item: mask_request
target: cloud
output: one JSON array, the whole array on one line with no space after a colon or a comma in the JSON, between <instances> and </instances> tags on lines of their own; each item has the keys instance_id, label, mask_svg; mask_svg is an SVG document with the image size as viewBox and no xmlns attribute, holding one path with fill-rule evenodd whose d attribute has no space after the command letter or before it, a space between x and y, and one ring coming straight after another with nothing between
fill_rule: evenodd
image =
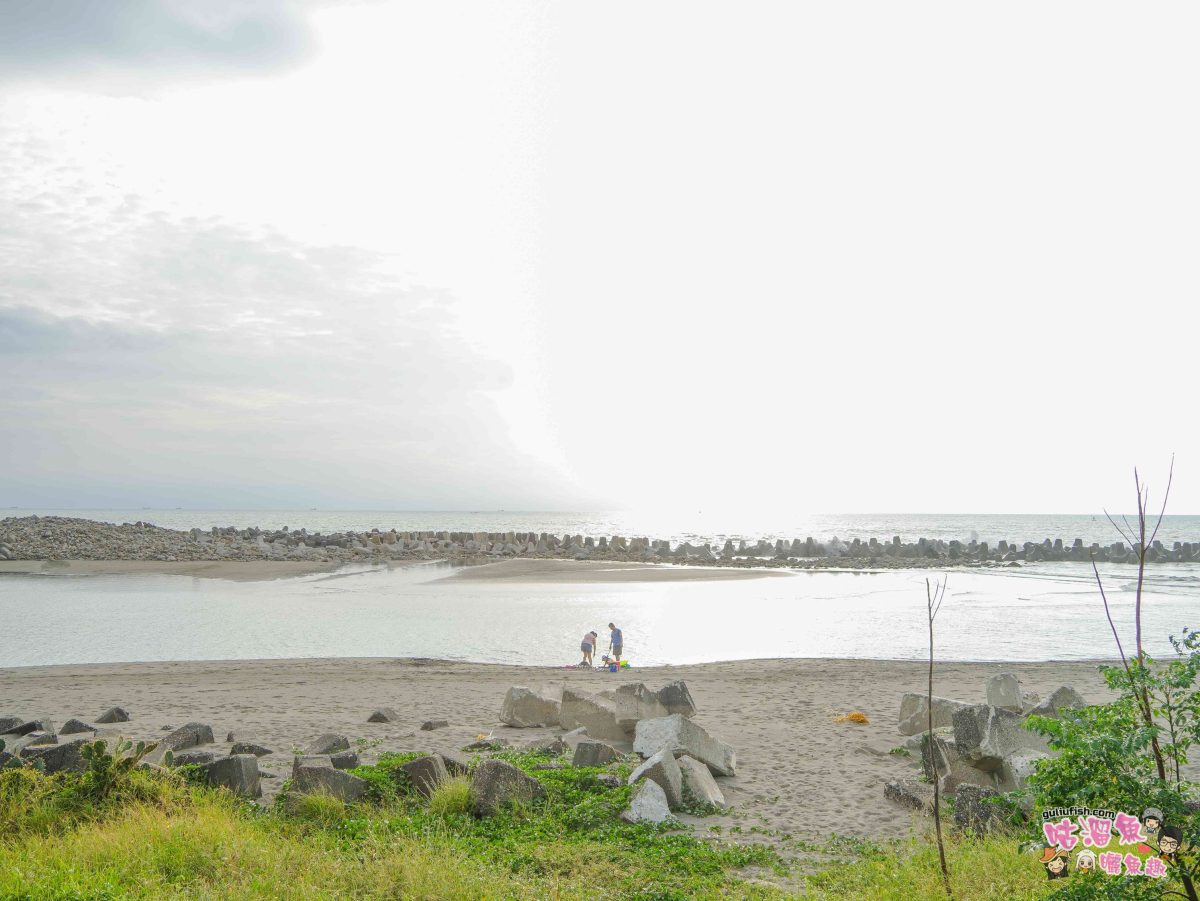
<instances>
[{"instance_id":1,"label":"cloud","mask_svg":"<svg viewBox=\"0 0 1200 901\"><path fill-rule=\"evenodd\" d=\"M514 446L492 396L512 385L509 367L483 355L461 338L462 312L452 296L409 280L392 257L358 248L307 243L268 229L253 229L218 219L167 215L143 198L61 163L36 139L0 135L0 385L0 493L9 505L318 506L420 508L563 506L561 485L536 461Z\"/></svg>"},{"instance_id":2,"label":"cloud","mask_svg":"<svg viewBox=\"0 0 1200 901\"><path fill-rule=\"evenodd\" d=\"M292 68L306 61L315 50L315 40L307 18L309 4L284 0L141 0L98 2L94 0L8 0L0 5L0 79L10 80L107 76L120 79L136 73L153 75L156 79L237 72L262 73Z\"/></svg>"}]
</instances>

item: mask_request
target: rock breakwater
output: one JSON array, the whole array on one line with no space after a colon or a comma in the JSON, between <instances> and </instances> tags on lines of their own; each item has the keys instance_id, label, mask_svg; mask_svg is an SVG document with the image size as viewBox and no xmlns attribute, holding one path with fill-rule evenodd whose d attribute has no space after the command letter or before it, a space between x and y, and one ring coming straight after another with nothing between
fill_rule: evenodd
<instances>
[{"instance_id":1,"label":"rock breakwater","mask_svg":"<svg viewBox=\"0 0 1200 901\"><path fill-rule=\"evenodd\" d=\"M1085 546L1081 539L986 543L921 539L904 543L898 535L890 541L782 539L754 543L727 541L720 547L625 536L602 537L524 532L389 531L311 533L304 529L223 528L174 530L143 522L115 524L65 517L33 516L0 520L0 560L282 561L291 560L324 563L385 562L391 560L447 560L466 566L509 557L650 562L711 566L815 568L904 568L1008 565L1046 561L1137 563L1137 550L1120 543ZM1147 562L1200 562L1200 542L1175 542L1173 548L1156 541L1146 552Z\"/></svg>"}]
</instances>

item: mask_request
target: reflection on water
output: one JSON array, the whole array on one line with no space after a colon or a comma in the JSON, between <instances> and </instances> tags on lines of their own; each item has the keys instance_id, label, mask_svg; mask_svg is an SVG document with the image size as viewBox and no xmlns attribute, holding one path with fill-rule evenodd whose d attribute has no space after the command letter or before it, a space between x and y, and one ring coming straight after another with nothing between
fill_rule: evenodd
<instances>
[{"instance_id":1,"label":"reflection on water","mask_svg":"<svg viewBox=\"0 0 1200 901\"><path fill-rule=\"evenodd\" d=\"M163 575L109 576L0 575L0 666L163 660L409 656L559 666L576 662L579 638L591 628L606 636L605 624L613 620L624 628L626 655L637 665L780 657L920 658L926 654L925 572L797 572L785 578L678 583L526 584L442 580L452 568L440 564L402 569L354 567L332 573L268 582L236 582ZM1113 657L1112 638L1091 573L1076 564L1045 564L1021 569L950 571L947 598L938 621L938 657L945 660L1032 660ZM1148 651L1169 654L1168 634L1200 622L1200 570L1187 564L1155 566L1147 583L1144 623ZM1105 575L1117 625L1131 636L1136 573L1114 566Z\"/></svg>"}]
</instances>

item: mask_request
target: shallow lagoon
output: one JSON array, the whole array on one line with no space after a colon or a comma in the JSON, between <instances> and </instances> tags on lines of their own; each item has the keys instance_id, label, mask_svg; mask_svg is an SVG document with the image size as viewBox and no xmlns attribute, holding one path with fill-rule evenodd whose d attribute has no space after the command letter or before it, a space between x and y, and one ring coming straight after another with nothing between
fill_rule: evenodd
<instances>
[{"instance_id":1,"label":"shallow lagoon","mask_svg":"<svg viewBox=\"0 0 1200 901\"><path fill-rule=\"evenodd\" d=\"M240 582L167 575L72 576L3 574L0 583L0 666L171 660L333 657L431 657L484 662L566 665L577 661L580 636L613 620L626 631L626 655L636 666L780 657L920 658L926 656L925 583L929 571L799 572L757 579L670 583L527 583L445 580L454 571L442 563L399 569L352 567L334 573L263 582ZM1064 660L1114 657L1114 645L1090 570L1075 564L1045 564L1018 569L953 570L937 630L937 655L943 660ZM1200 625L1200 570L1190 565L1162 565L1150 570L1145 613L1146 647L1156 654L1170 653L1166 635ZM1111 566L1104 575L1127 650L1131 647L1134 569Z\"/></svg>"}]
</instances>

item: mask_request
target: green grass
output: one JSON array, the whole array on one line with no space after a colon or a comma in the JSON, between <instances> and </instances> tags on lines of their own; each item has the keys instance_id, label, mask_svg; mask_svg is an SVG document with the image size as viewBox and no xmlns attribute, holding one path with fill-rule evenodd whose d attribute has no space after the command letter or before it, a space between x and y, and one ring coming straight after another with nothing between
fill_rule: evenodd
<instances>
[{"instance_id":1,"label":"green grass","mask_svg":"<svg viewBox=\"0 0 1200 901\"><path fill-rule=\"evenodd\" d=\"M103 796L80 794L81 776L46 775L29 770L0 772L0 899L549 898L602 894L609 898L654 899L779 896L774 889L746 884L737 871L746 864L766 869L779 863L767 848L716 847L685 834L621 822L616 816L628 802L629 788L609 789L596 780L597 769L538 771L549 796L537 805L478 820L464 810L470 797L466 779L452 780L437 793L432 810L394 771L395 760L356 771L372 780L374 798L365 804L345 805L331 798L294 796L268 810L168 775L138 771ZM526 768L547 758L509 753L509 760Z\"/></svg>"},{"instance_id":2,"label":"green grass","mask_svg":"<svg viewBox=\"0 0 1200 901\"><path fill-rule=\"evenodd\" d=\"M931 839L915 839L882 847L848 838L836 838L816 849L822 858L820 871L806 877L806 898L823 899L869 898L875 901L914 901L920 899L945 899L936 846ZM1048 881L1044 869L1035 855L1019 853L1017 836L1005 835L974 839L948 835L946 841L947 861L955 898L959 901L1022 901L1045 898L1057 884Z\"/></svg>"},{"instance_id":3,"label":"green grass","mask_svg":"<svg viewBox=\"0 0 1200 901\"><path fill-rule=\"evenodd\" d=\"M431 815L444 819L467 816L470 812L472 803L470 783L466 777L457 776L449 779L436 787L429 798L428 808Z\"/></svg>"},{"instance_id":4,"label":"green grass","mask_svg":"<svg viewBox=\"0 0 1200 901\"><path fill-rule=\"evenodd\" d=\"M595 778L604 771L627 776L629 765L532 771L546 756L507 751L498 755L540 778L547 791L547 800L484 819L472 817L469 779L458 777L444 783L427 803L396 768L408 755L354 770L373 785L368 801L351 806L326 796L286 796L269 810L168 774L136 770L116 778L42 773L27 769L0 771L0 899L213 899L456 898L537 899L600 895L607 899L774 898L790 894L815 899L944 899L935 846L923 839L881 846L855 837L834 837L816 845L754 828L728 830L740 838L772 839L745 846L722 841L720 830L698 829L708 842L676 828L626 824L618 819L633 790L606 787ZM1017 901L1047 897L1052 888L1035 856L1019 853L1017 838L1003 835L975 841L951 836L947 848L955 896L962 901ZM799 868L785 867L773 847L798 858Z\"/></svg>"}]
</instances>

